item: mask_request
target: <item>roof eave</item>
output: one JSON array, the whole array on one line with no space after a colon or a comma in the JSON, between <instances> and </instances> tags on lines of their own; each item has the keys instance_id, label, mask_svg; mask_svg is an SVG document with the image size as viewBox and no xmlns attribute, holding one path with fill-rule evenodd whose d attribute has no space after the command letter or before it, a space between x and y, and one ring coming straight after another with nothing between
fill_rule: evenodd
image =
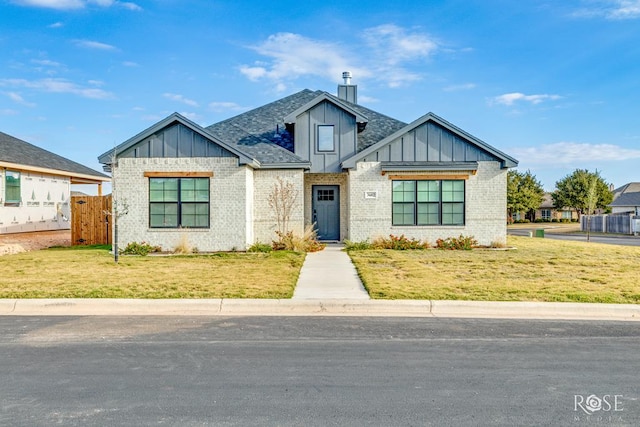
<instances>
[{"instance_id":1,"label":"roof eave","mask_svg":"<svg viewBox=\"0 0 640 427\"><path fill-rule=\"evenodd\" d=\"M74 172L56 169L34 166L3 161L0 161L0 167L11 169L55 175L67 177L71 178L73 180L75 179L87 181L91 184L111 181L111 178L105 175L93 175Z\"/></svg>"}]
</instances>

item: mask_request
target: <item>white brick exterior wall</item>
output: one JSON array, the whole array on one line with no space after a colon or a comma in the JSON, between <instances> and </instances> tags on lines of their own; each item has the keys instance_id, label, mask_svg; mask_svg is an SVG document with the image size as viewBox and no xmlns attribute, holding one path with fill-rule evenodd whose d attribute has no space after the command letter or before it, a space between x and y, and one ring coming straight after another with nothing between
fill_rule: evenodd
<instances>
[{"instance_id":1,"label":"white brick exterior wall","mask_svg":"<svg viewBox=\"0 0 640 427\"><path fill-rule=\"evenodd\" d=\"M480 162L476 176L471 174L466 182L465 207L465 226L392 226L392 182L387 175L382 175L380 164L376 162L360 162L355 170L351 170L349 176L349 209L350 213L349 228L349 240L356 241L370 240L379 236L387 237L391 234L417 238L434 244L438 238L456 237L460 235L472 236L482 245L490 245L494 243L506 243L506 169L501 169L499 162ZM365 192L377 191L377 198L365 198ZM392 173L397 176L402 173ZM451 172L452 175L460 172Z\"/></svg>"},{"instance_id":2,"label":"white brick exterior wall","mask_svg":"<svg viewBox=\"0 0 640 427\"><path fill-rule=\"evenodd\" d=\"M305 224L311 224L312 185L338 185L340 189L340 238L359 241L392 234L418 238L434 244L438 238L456 237L460 235L472 236L482 245L506 242L506 169L501 169L499 162L479 162L478 172L466 179L465 210L465 226L392 226L392 182L387 175L382 175L379 162L362 162L348 173L324 174L306 174L301 170L253 170L248 167L239 166L236 158L156 158L146 159L120 158L114 173L114 204L128 206L128 213L118 219L119 248L123 248L130 242L148 242L170 252L181 243L185 235L189 244L201 251L215 251L244 250L255 242L269 243L276 238L276 215L267 202L279 178L294 184L297 195L289 229L302 234ZM145 172L213 172L210 185L210 229L153 229L149 227L149 179L143 176ZM378 198L365 198L365 192L376 192Z\"/></svg>"},{"instance_id":3,"label":"white brick exterior wall","mask_svg":"<svg viewBox=\"0 0 640 427\"><path fill-rule=\"evenodd\" d=\"M121 206L126 204L129 212L118 219L119 248L123 248L130 242L146 242L152 245L161 246L163 250L170 251L174 250L185 236L189 245L201 251L216 251L245 250L248 245L252 243L252 237L247 224L251 222L250 214L253 210L251 185L253 172L249 167L238 167L238 160L233 158L119 158L117 167L113 172L114 185L113 194L113 203ZM149 227L149 179L144 176L144 172L214 172L210 184L210 229L161 229Z\"/></svg>"},{"instance_id":4,"label":"white brick exterior wall","mask_svg":"<svg viewBox=\"0 0 640 427\"><path fill-rule=\"evenodd\" d=\"M304 178L304 174L302 170L288 169L281 169L279 170L255 170L253 174L254 181L253 188L254 193L253 216L253 228L254 238L251 243L259 242L264 243L270 243L277 238L275 232L277 229L277 220L275 212L269 206L268 197L273 191L275 186L278 182L278 178L281 178L285 184L289 182L294 184L297 194L289 225L289 229L298 234L302 234L304 227L303 206L305 195L303 186Z\"/></svg>"}]
</instances>

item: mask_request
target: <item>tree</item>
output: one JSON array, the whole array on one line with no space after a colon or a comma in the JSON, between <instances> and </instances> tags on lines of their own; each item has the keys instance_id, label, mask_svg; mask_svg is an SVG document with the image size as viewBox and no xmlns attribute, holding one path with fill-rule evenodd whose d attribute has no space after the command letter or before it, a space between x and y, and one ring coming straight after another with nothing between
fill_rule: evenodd
<instances>
[{"instance_id":1,"label":"tree","mask_svg":"<svg viewBox=\"0 0 640 427\"><path fill-rule=\"evenodd\" d=\"M538 208L542 203L544 192L542 185L530 171L524 172L519 172L515 170L509 170L507 176L507 206L509 218L516 212L528 212Z\"/></svg>"},{"instance_id":2,"label":"tree","mask_svg":"<svg viewBox=\"0 0 640 427\"><path fill-rule=\"evenodd\" d=\"M282 178L278 176L271 193L268 196L268 202L269 206L275 213L277 225L277 234L281 237L289 232L289 224L293 209L297 199L298 191L290 181L285 183Z\"/></svg>"},{"instance_id":3,"label":"tree","mask_svg":"<svg viewBox=\"0 0 640 427\"><path fill-rule=\"evenodd\" d=\"M600 175L599 171L591 172L585 169L576 169L573 173L556 182L556 190L552 194L554 205L557 209L566 208L574 208L578 213L579 217L582 215L598 208L605 208L613 201L613 195L608 185ZM590 201L589 190L592 186L592 193Z\"/></svg>"}]
</instances>

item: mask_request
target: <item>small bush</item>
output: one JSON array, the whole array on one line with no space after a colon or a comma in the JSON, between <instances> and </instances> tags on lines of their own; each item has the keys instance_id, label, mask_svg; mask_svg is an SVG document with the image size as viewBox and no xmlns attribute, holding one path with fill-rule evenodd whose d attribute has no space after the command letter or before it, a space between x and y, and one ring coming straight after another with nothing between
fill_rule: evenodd
<instances>
[{"instance_id":1,"label":"small bush","mask_svg":"<svg viewBox=\"0 0 640 427\"><path fill-rule=\"evenodd\" d=\"M525 224L530 223L530 220L526 219L522 219L518 220L515 220L514 223L521 224Z\"/></svg>"},{"instance_id":2,"label":"small bush","mask_svg":"<svg viewBox=\"0 0 640 427\"><path fill-rule=\"evenodd\" d=\"M497 240L491 242L490 248L497 249L502 249L507 247L507 245L505 241L497 241Z\"/></svg>"},{"instance_id":3,"label":"small bush","mask_svg":"<svg viewBox=\"0 0 640 427\"><path fill-rule=\"evenodd\" d=\"M177 254L188 254L193 253L193 249L189 243L188 238L185 234L181 234L180 240L177 246L175 247L173 252Z\"/></svg>"},{"instance_id":4,"label":"small bush","mask_svg":"<svg viewBox=\"0 0 640 427\"><path fill-rule=\"evenodd\" d=\"M271 245L264 243L256 242L247 249L247 252L262 253L268 253L273 251L273 249Z\"/></svg>"},{"instance_id":5,"label":"small bush","mask_svg":"<svg viewBox=\"0 0 640 427\"><path fill-rule=\"evenodd\" d=\"M278 240L272 242L272 249L277 251L280 250L287 250L301 252L316 252L322 250L326 245L317 241L317 233L312 224L306 226L303 235L301 236L294 234L292 230L285 233L276 230L276 235L278 236Z\"/></svg>"},{"instance_id":6,"label":"small bush","mask_svg":"<svg viewBox=\"0 0 640 427\"><path fill-rule=\"evenodd\" d=\"M410 249L426 249L430 247L429 242L423 242L417 239L413 238L408 238L403 234L399 236L394 235L390 233L389 238L380 237L375 239L371 244L372 248L377 249L409 250Z\"/></svg>"},{"instance_id":7,"label":"small bush","mask_svg":"<svg viewBox=\"0 0 640 427\"><path fill-rule=\"evenodd\" d=\"M354 250L363 250L372 249L372 244L367 240L359 242L352 242L348 240L345 240L344 243L345 244L345 248L347 251Z\"/></svg>"},{"instance_id":8,"label":"small bush","mask_svg":"<svg viewBox=\"0 0 640 427\"><path fill-rule=\"evenodd\" d=\"M470 250L478 245L478 242L471 236L465 236L461 235L458 237L451 237L444 239L438 239L435 246L439 249L448 250Z\"/></svg>"},{"instance_id":9,"label":"small bush","mask_svg":"<svg viewBox=\"0 0 640 427\"><path fill-rule=\"evenodd\" d=\"M153 252L160 252L162 247L157 246L153 246L143 241L142 243L134 242L130 242L125 248L120 251L121 254L130 255L136 255L145 256Z\"/></svg>"}]
</instances>

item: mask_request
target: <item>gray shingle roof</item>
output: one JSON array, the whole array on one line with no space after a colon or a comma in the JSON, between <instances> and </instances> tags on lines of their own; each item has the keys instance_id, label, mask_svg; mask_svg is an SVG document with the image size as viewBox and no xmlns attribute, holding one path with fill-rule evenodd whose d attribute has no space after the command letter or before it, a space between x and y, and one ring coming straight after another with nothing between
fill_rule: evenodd
<instances>
[{"instance_id":1,"label":"gray shingle roof","mask_svg":"<svg viewBox=\"0 0 640 427\"><path fill-rule=\"evenodd\" d=\"M109 178L108 176L83 165L38 147L24 141L2 132L0 132L0 161L21 165L37 167L49 169L75 174L88 175L98 178Z\"/></svg>"},{"instance_id":2,"label":"gray shingle roof","mask_svg":"<svg viewBox=\"0 0 640 427\"><path fill-rule=\"evenodd\" d=\"M614 191L614 199L610 206L614 206L621 207L626 206L635 207L640 206L640 182L633 182L625 185L615 190Z\"/></svg>"},{"instance_id":3,"label":"gray shingle roof","mask_svg":"<svg viewBox=\"0 0 640 427\"><path fill-rule=\"evenodd\" d=\"M254 157L263 164L276 163L306 163L292 152L293 144L292 136L287 132L283 118L326 92L305 89L299 92L207 127L208 131L227 143L237 145L238 149ZM358 151L362 150L405 126L403 122L391 118L362 106L341 100L359 113L368 118L368 123L364 131L358 134ZM332 98L336 96L329 94Z\"/></svg>"}]
</instances>

